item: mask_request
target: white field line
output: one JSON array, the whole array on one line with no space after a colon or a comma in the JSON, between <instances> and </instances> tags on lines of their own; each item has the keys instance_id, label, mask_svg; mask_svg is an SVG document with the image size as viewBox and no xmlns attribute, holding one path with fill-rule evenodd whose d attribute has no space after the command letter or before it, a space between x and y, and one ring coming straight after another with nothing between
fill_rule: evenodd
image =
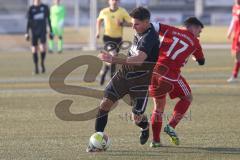
<instances>
[{"instance_id":1,"label":"white field line","mask_svg":"<svg viewBox=\"0 0 240 160\"><path fill-rule=\"evenodd\" d=\"M49 81L49 77L18 77L14 78L10 77L12 78L1 78L0 80L0 84L7 83L9 84L14 83L38 83L36 82L42 83L44 82L48 83ZM227 79L229 76L229 74L219 73L217 74L206 74L202 75L198 74L192 74L184 77L187 77L187 79L202 78L222 78ZM83 77L81 76L73 76L65 79L65 81L77 81L81 82L83 79ZM96 81L99 81L99 75L96 79ZM107 75L106 80L109 80L109 78Z\"/></svg>"},{"instance_id":2,"label":"white field line","mask_svg":"<svg viewBox=\"0 0 240 160\"><path fill-rule=\"evenodd\" d=\"M204 49L230 49L231 47L231 45L229 44L203 44L202 47ZM83 44L64 44L64 47L63 45L64 50L84 50L84 46L87 46ZM15 46L17 47L9 48L0 48L1 51L11 51L15 52L24 51L29 51L29 47ZM100 49L104 47L102 45L99 45L96 47Z\"/></svg>"},{"instance_id":3,"label":"white field line","mask_svg":"<svg viewBox=\"0 0 240 160\"><path fill-rule=\"evenodd\" d=\"M15 89L2 89L0 90L0 94L14 94L12 93L19 94L28 94L26 93L37 94L41 93L49 94L49 93L53 94L58 92L56 92L50 88L43 88L39 89L33 88L17 88ZM192 89L193 88L211 88L224 89L228 88L229 89L240 89L240 85L237 85L240 83L236 83L234 84L194 84L190 85ZM79 86L81 84L80 82ZM95 87L94 87L95 89L97 88ZM91 88L90 86L89 88ZM101 89L100 87L99 89Z\"/></svg>"}]
</instances>

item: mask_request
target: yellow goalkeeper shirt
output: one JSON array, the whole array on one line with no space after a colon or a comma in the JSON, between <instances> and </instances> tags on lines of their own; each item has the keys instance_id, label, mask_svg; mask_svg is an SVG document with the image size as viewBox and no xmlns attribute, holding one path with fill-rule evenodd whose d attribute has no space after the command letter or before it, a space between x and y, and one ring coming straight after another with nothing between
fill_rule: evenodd
<instances>
[{"instance_id":1,"label":"yellow goalkeeper shirt","mask_svg":"<svg viewBox=\"0 0 240 160\"><path fill-rule=\"evenodd\" d=\"M117 22L119 21L124 22L122 21L131 22L131 18L128 13L124 8L119 7L116 11L111 11L110 8L105 8L101 10L99 16L98 15L98 20L103 20L104 22L104 35L106 35L114 38L121 37L122 37L123 33L123 26L119 26Z\"/></svg>"}]
</instances>

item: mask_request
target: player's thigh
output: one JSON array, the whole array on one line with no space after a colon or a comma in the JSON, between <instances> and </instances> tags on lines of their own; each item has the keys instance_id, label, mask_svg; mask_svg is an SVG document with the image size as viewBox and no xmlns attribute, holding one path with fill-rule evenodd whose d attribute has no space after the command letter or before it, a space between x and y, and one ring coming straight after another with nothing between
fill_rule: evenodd
<instances>
[{"instance_id":1,"label":"player's thigh","mask_svg":"<svg viewBox=\"0 0 240 160\"><path fill-rule=\"evenodd\" d=\"M37 53L38 51L38 45L39 35L32 34L31 40L31 44L32 48L31 46L32 53Z\"/></svg>"},{"instance_id":2,"label":"player's thigh","mask_svg":"<svg viewBox=\"0 0 240 160\"><path fill-rule=\"evenodd\" d=\"M129 76L131 76L128 78L129 88L129 94L131 98L132 112L137 115L140 115L144 113L147 105L149 93L148 88L149 90L149 86L151 75L152 74L142 72L142 73L139 72L135 74L134 73L130 74L129 72ZM137 77L133 77L134 74Z\"/></svg>"},{"instance_id":3,"label":"player's thigh","mask_svg":"<svg viewBox=\"0 0 240 160\"><path fill-rule=\"evenodd\" d=\"M32 34L31 41L31 45L34 46L38 46L38 41L40 37L39 36L39 35Z\"/></svg>"},{"instance_id":4,"label":"player's thigh","mask_svg":"<svg viewBox=\"0 0 240 160\"><path fill-rule=\"evenodd\" d=\"M232 54L234 57L235 59L238 52L239 54L240 50L240 46L239 37L238 36L234 36L233 38L231 50L232 50Z\"/></svg>"},{"instance_id":5,"label":"player's thigh","mask_svg":"<svg viewBox=\"0 0 240 160\"><path fill-rule=\"evenodd\" d=\"M63 33L64 31L62 27L58 27L57 31L57 35L59 39L62 39L63 37Z\"/></svg>"},{"instance_id":6,"label":"player's thigh","mask_svg":"<svg viewBox=\"0 0 240 160\"><path fill-rule=\"evenodd\" d=\"M58 34L58 31L56 26L52 26L52 32L54 35L54 36Z\"/></svg>"},{"instance_id":7,"label":"player's thigh","mask_svg":"<svg viewBox=\"0 0 240 160\"><path fill-rule=\"evenodd\" d=\"M240 49L236 54L236 59L239 63L240 61Z\"/></svg>"},{"instance_id":8,"label":"player's thigh","mask_svg":"<svg viewBox=\"0 0 240 160\"><path fill-rule=\"evenodd\" d=\"M46 50L46 34L41 34L40 39L40 45L39 45L41 52L45 52Z\"/></svg>"},{"instance_id":9,"label":"player's thigh","mask_svg":"<svg viewBox=\"0 0 240 160\"><path fill-rule=\"evenodd\" d=\"M147 106L148 98L148 88L146 87L145 89L141 90L139 90L137 94L131 93L130 95L132 103L132 113L135 115L142 115L145 111Z\"/></svg>"},{"instance_id":10,"label":"player's thigh","mask_svg":"<svg viewBox=\"0 0 240 160\"><path fill-rule=\"evenodd\" d=\"M149 90L150 96L158 99L159 98L163 98L165 97L167 93L171 92L174 88L174 86L173 82L169 81L162 77L154 74L152 77L151 81L151 85L149 86Z\"/></svg>"},{"instance_id":11,"label":"player's thigh","mask_svg":"<svg viewBox=\"0 0 240 160\"><path fill-rule=\"evenodd\" d=\"M184 77L180 76L181 77L177 80L179 81L174 82L174 87L173 91L169 93L171 99L173 99L177 97L181 98L186 97L192 96L191 95L191 89L189 85L185 79Z\"/></svg>"},{"instance_id":12,"label":"player's thigh","mask_svg":"<svg viewBox=\"0 0 240 160\"><path fill-rule=\"evenodd\" d=\"M126 80L120 76L118 75L120 74L115 74L109 82L106 87L104 91L104 97L109 99L114 102L115 102L120 99L128 93L128 85Z\"/></svg>"}]
</instances>

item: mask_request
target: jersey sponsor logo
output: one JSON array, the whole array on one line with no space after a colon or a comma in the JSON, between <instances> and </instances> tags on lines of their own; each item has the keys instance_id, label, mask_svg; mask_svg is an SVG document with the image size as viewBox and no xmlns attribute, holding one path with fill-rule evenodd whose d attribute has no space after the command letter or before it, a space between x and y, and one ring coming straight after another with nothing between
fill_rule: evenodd
<instances>
[{"instance_id":1,"label":"jersey sponsor logo","mask_svg":"<svg viewBox=\"0 0 240 160\"><path fill-rule=\"evenodd\" d=\"M34 20L40 20L44 19L44 13L39 13L35 15L34 16Z\"/></svg>"}]
</instances>

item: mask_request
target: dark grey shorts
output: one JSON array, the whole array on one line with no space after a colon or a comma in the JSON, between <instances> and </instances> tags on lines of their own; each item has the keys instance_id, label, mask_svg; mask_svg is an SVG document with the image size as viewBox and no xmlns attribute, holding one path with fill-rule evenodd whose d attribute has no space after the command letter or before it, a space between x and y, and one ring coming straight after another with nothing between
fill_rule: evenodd
<instances>
[{"instance_id":1,"label":"dark grey shorts","mask_svg":"<svg viewBox=\"0 0 240 160\"><path fill-rule=\"evenodd\" d=\"M126 95L128 94L130 96L131 102L130 104L133 106L132 111L135 114L143 114L145 111L147 105L148 97L148 88L150 81L151 75L148 73L144 74L141 76L134 77L130 76L121 76L118 71L107 85L104 92L104 97L109 99L114 102L122 98Z\"/></svg>"}]
</instances>

